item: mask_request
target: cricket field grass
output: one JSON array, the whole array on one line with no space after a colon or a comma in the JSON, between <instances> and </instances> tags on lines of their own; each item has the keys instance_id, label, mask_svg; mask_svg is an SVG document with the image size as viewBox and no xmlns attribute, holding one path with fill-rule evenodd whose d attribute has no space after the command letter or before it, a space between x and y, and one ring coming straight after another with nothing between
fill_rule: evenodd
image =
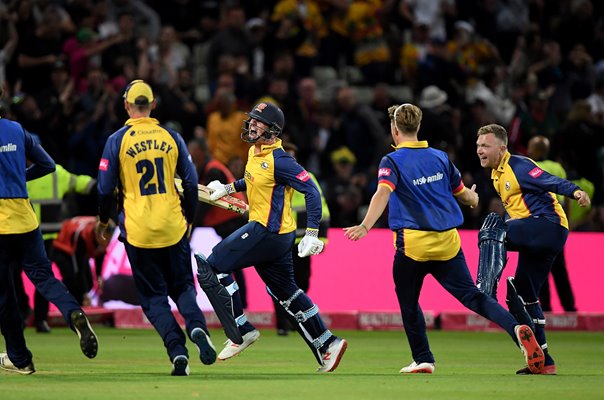
<instances>
[{"instance_id":1,"label":"cricket field grass","mask_svg":"<svg viewBox=\"0 0 604 400\"><path fill-rule=\"evenodd\" d=\"M315 372L317 365L308 348L295 332L286 337L278 337L272 329L263 331L259 341L235 358L209 366L201 365L194 345L189 342L191 376L185 377L170 377L171 366L159 336L153 330L129 330L95 327L100 343L99 355L90 361L80 353L77 336L67 328L56 328L49 334L37 334L31 327L26 330L28 345L34 354L36 374L24 376L0 370L0 399L36 400L153 399L235 399L240 400L267 399L322 399L329 400L352 399L481 399L537 400L604 399L604 332L553 332L548 335L548 341L558 367L558 376L516 376L515 371L524 365L522 354L504 332L468 332L428 331L432 350L436 358L435 374L401 375L398 370L412 361L404 332L389 332L337 331L349 341L348 350L334 373L320 374ZM211 330L212 338L219 352L225 338L221 330Z\"/></svg>"}]
</instances>

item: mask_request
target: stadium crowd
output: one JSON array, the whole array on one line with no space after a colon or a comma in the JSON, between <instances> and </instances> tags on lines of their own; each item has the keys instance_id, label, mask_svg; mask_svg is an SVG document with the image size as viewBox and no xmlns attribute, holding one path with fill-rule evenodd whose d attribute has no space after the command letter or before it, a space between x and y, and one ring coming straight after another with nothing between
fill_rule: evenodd
<instances>
[{"instance_id":1,"label":"stadium crowd","mask_svg":"<svg viewBox=\"0 0 604 400\"><path fill-rule=\"evenodd\" d=\"M297 160L321 181L331 212L331 227L358 225L376 187L378 161L389 151L391 140L387 107L402 101L420 105L424 115L418 137L447 152L451 160L460 168L466 187L476 183L481 202L477 208L465 210L465 228L478 228L489 211L503 212L502 205L476 155L477 128L493 122L505 126L510 134L509 151L524 155L530 139L541 134L552 142L548 158L560 162L569 178L590 193L594 205L588 210L569 208L571 230L604 230L604 3L590 0L285 0L274 1L144 0L0 0L0 84L6 89L0 104L2 116L16 120L38 137L53 159L72 173L96 176L105 140L127 119L121 98L128 81L143 79L152 85L158 104L153 116L181 133L186 142L204 136L214 157L230 167L235 177L242 177L247 154L239 137L245 112L260 99L273 101L284 111L287 122L283 136L298 147ZM96 215L96 205L80 198L76 213ZM386 226L384 216L376 226Z\"/></svg>"}]
</instances>

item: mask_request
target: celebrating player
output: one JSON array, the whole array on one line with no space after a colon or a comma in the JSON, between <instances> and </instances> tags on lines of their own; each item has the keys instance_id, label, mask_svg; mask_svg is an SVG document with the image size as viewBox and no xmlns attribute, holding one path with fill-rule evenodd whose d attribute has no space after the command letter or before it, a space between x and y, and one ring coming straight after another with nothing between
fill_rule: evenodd
<instances>
[{"instance_id":1,"label":"celebrating player","mask_svg":"<svg viewBox=\"0 0 604 400\"><path fill-rule=\"evenodd\" d=\"M300 258L318 254L323 250L323 243L318 239L319 223L321 219L321 199L317 188L308 174L281 146L281 140L277 138L284 128L284 113L276 106L270 103L259 103L248 113L249 119L244 122L242 140L255 144L250 148L244 178L226 185L214 180L208 186L213 189L212 200L246 189L249 201L249 223L234 232L216 246L207 260L202 254L196 254L200 283L218 314L225 307L216 300L227 290L233 297L233 313L243 340L240 344L230 339L217 358L225 360L238 354L259 338L259 332L247 320L240 303L236 286L230 274L234 270L254 265L259 275L266 284L270 294L277 299L290 316L298 331L311 349L319 364L318 372L330 372L336 369L347 347L347 342L331 333L322 321L317 305L295 284L291 250L294 243L296 225L291 215L291 201L294 189L304 194L307 206L307 233L297 247ZM216 273L220 273L221 284L216 277Z\"/></svg>"},{"instance_id":2,"label":"celebrating player","mask_svg":"<svg viewBox=\"0 0 604 400\"><path fill-rule=\"evenodd\" d=\"M25 182L52 173L55 169L55 163L47 153L19 123L0 118L0 174L2 178L0 182L0 328L5 339L7 352L0 353L0 368L26 375L34 373L35 369L32 359L32 354L27 347L23 333L23 322L17 303L12 276L10 272L11 265L20 264L27 276L44 297L58 307L68 324L79 335L81 351L89 358L96 357L98 349L98 342L86 316L75 299L53 275L50 261L45 253L44 244L38 221L28 198ZM26 169L26 159L33 163Z\"/></svg>"},{"instance_id":3,"label":"celebrating player","mask_svg":"<svg viewBox=\"0 0 604 400\"><path fill-rule=\"evenodd\" d=\"M118 187L122 201L118 216L121 239L124 243L143 311L162 338L173 366L172 375L188 375L189 371L186 338L173 315L167 297L172 298L185 320L187 333L199 350L201 362L207 365L215 362L216 352L208 333L205 318L196 301L196 292L191 266L191 253L188 237L189 228L194 216L197 200L197 175L186 146L180 134L159 125L158 120L149 117L156 104L151 87L142 80L135 80L128 85L124 94L124 106L130 118L123 127L108 138L99 167L98 180L99 204L99 218L96 228L99 243L107 240L105 235L115 188ZM181 177L184 190L184 200L182 205L175 186L175 172Z\"/></svg>"},{"instance_id":4,"label":"celebrating player","mask_svg":"<svg viewBox=\"0 0 604 400\"><path fill-rule=\"evenodd\" d=\"M502 201L509 218L499 229L504 233L505 241L497 245L504 248L496 252L501 257L479 264L479 276L489 277L486 281L481 282L489 295L489 288L495 287L497 278L501 273L505 264L505 249L519 252L518 263L514 278L508 278L508 290L516 291L525 303L518 306L522 309L524 306L534 324L537 341L545 353L545 366L540 372L527 368L520 369L517 374L556 374L557 370L553 359L548 352L545 333L545 318L538 299L541 287L548 277L554 260L564 247L568 234L568 222L564 211L554 193L566 196L577 200L580 206L584 207L590 205L590 199L587 193L571 182L550 174L542 169L529 158L509 154L507 148L508 138L506 129L493 123L479 128L477 135L477 153L482 167L492 169L491 177L494 186ZM518 312L510 306L511 313Z\"/></svg>"},{"instance_id":5,"label":"celebrating player","mask_svg":"<svg viewBox=\"0 0 604 400\"><path fill-rule=\"evenodd\" d=\"M430 274L450 293L466 307L501 326L519 345L525 355L527 363L536 373L543 367L543 354L536 341L530 327L518 324L514 317L490 297L478 290L473 282L467 266L456 227L462 224L464 218L457 202L472 207L477 207L479 199L473 187L468 190L462 182L460 173L444 152L430 148L426 141L418 141L417 137L422 117L422 111L412 103L388 108L391 124L391 133L395 146L395 151L382 158L378 174L378 186L362 224L344 229L346 238L355 241L365 237L389 203L389 227L396 233L396 251L393 266L393 274L404 326L414 361L399 371L403 373L433 373L435 360L429 346L424 316L418 301L425 276Z\"/></svg>"}]
</instances>

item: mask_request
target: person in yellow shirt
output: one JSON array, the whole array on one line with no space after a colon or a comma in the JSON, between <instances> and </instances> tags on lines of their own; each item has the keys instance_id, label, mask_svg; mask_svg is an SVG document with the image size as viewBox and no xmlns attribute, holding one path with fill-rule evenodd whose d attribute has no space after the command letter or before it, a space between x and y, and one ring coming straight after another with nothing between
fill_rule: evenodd
<instances>
[{"instance_id":1,"label":"person in yellow shirt","mask_svg":"<svg viewBox=\"0 0 604 400\"><path fill-rule=\"evenodd\" d=\"M172 375L185 376L189 374L188 351L186 347L186 338L172 312L167 296L173 300L184 319L188 336L198 349L201 362L206 365L213 364L216 359L216 351L210 339L205 318L196 301L196 292L192 271L189 235L197 203L197 174L184 140L179 133L164 127L150 115L156 104L152 89L147 83L141 80L135 80L128 85L124 94L124 107L130 117L124 126L108 138L100 161L98 174L99 214L95 230L98 242L103 245L108 239L106 235L116 188L121 199L118 217L120 239L123 243L132 268L133 277L143 311L162 339L172 365ZM175 185L176 173L182 180L184 196L181 201Z\"/></svg>"},{"instance_id":2,"label":"person in yellow shirt","mask_svg":"<svg viewBox=\"0 0 604 400\"><path fill-rule=\"evenodd\" d=\"M545 171L529 158L511 154L508 150L508 134L504 127L496 124L489 124L480 128L477 133L477 155L483 168L491 169L491 177L495 189L500 197L508 217L504 225L506 249L519 252L518 264L513 278L508 278L508 289L513 288L522 299L523 305L535 324L535 335L545 355L545 365L540 371L535 372L525 368L519 370L516 374L545 374L552 375L557 373L556 365L549 352L545 331L545 318L538 298L542 285L548 277L554 260L563 248L568 237L568 222L566 215L555 194L560 194L576 200L582 206L588 206L591 202L587 193L573 183L550 174ZM479 261L479 278L483 266ZM500 254L505 256L505 250Z\"/></svg>"},{"instance_id":3,"label":"person in yellow shirt","mask_svg":"<svg viewBox=\"0 0 604 400\"><path fill-rule=\"evenodd\" d=\"M233 193L246 190L249 202L249 222L215 246L207 259L200 253L196 254L199 281L206 294L225 288L233 298L233 314L243 341L239 344L230 339L217 357L222 360L230 359L258 340L260 333L247 319L237 299L239 293L233 289L234 282L230 274L235 270L253 265L267 287L267 291L275 298L296 323L296 328L313 353L319 365L318 372L331 372L336 369L347 347L347 342L333 334L325 325L319 313L318 307L297 285L294 279L292 251L296 234L296 223L291 214L291 203L294 190L304 194L307 212L307 225L304 236L298 246L298 256L303 257L319 254L323 249L324 243L318 238L321 215L321 198L317 187L306 170L301 166L284 150L278 137L283 131L285 120L282 110L272 103L260 102L253 107L244 123L241 139L254 145L250 148L244 177L228 185L214 180L207 186L213 190L211 201ZM216 278L216 274L221 274L221 282Z\"/></svg>"},{"instance_id":4,"label":"person in yellow shirt","mask_svg":"<svg viewBox=\"0 0 604 400\"><path fill-rule=\"evenodd\" d=\"M245 114L241 111L237 109L236 98L231 89L225 88L219 88L214 95L217 107L217 110L210 113L207 120L207 141L208 147L212 156L224 165L228 165L234 158L239 158L245 163L247 160L249 145L239 140L241 129L241 120L245 118Z\"/></svg>"}]
</instances>

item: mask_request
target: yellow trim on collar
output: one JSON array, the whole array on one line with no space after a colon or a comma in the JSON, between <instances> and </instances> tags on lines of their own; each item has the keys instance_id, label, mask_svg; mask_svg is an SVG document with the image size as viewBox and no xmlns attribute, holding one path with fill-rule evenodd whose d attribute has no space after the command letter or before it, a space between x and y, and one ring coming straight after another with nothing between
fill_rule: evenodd
<instances>
[{"instance_id":1,"label":"yellow trim on collar","mask_svg":"<svg viewBox=\"0 0 604 400\"><path fill-rule=\"evenodd\" d=\"M396 146L392 145L392 147L396 149L405 148L428 148L429 146L427 140L422 140L424 141L412 141L402 142L400 143Z\"/></svg>"},{"instance_id":2,"label":"yellow trim on collar","mask_svg":"<svg viewBox=\"0 0 604 400\"><path fill-rule=\"evenodd\" d=\"M496 175L496 173L500 173L504 172L506 166L509 162L510 156L511 158L511 154L508 150L503 156L497 168L492 170L491 174L491 178L494 178Z\"/></svg>"}]
</instances>

